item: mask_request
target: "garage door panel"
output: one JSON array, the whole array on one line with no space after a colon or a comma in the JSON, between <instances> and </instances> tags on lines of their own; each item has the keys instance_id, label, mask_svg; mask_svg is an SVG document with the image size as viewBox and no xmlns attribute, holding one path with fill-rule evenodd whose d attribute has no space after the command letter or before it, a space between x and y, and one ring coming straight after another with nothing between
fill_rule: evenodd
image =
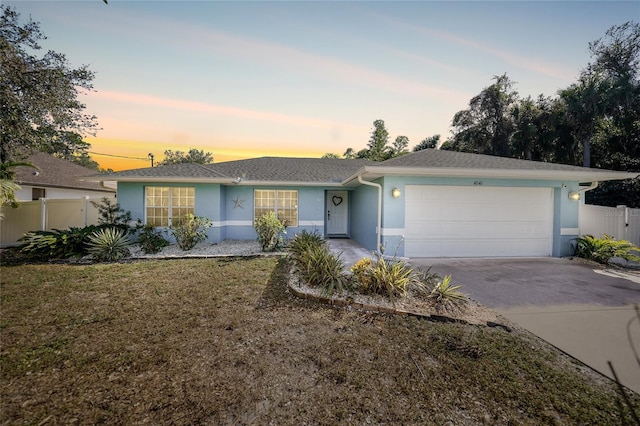
<instances>
[{"instance_id":1,"label":"garage door panel","mask_svg":"<svg viewBox=\"0 0 640 426\"><path fill-rule=\"evenodd\" d=\"M552 210L552 188L456 187L408 185L405 190L406 197L405 216L405 255L412 257L455 257L492 256L549 256L551 249L553 208Z\"/></svg>"}]
</instances>

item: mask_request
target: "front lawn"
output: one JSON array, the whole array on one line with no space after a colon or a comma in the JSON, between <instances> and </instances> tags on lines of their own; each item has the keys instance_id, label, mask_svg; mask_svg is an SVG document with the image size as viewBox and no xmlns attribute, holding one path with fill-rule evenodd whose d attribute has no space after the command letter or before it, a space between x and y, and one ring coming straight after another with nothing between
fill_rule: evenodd
<instances>
[{"instance_id":1,"label":"front lawn","mask_svg":"<svg viewBox=\"0 0 640 426\"><path fill-rule=\"evenodd\" d=\"M614 384L589 371L525 332L458 324L439 324L407 317L396 317L337 309L294 298L286 289L286 260L271 258L212 260L205 259L141 261L126 263L82 265L78 264L0 266L1 424L134 424L456 424L622 424ZM633 395L636 411L640 405L640 397Z\"/></svg>"}]
</instances>

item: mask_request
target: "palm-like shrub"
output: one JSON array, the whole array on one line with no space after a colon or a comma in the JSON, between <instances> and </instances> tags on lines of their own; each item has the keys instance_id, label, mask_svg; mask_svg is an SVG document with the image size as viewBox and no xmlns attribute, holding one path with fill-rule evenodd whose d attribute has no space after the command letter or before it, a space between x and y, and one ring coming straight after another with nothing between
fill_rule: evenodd
<instances>
[{"instance_id":1,"label":"palm-like shrub","mask_svg":"<svg viewBox=\"0 0 640 426\"><path fill-rule=\"evenodd\" d=\"M330 295L344 291L348 286L349 280L348 276L344 273L344 263L340 256L330 252L326 244L311 247L307 250L302 258L303 262L299 264L298 269L303 279L311 286L322 288L324 293Z\"/></svg>"},{"instance_id":2,"label":"palm-like shrub","mask_svg":"<svg viewBox=\"0 0 640 426\"><path fill-rule=\"evenodd\" d=\"M629 261L640 261L640 257L633 254L632 251L640 249L627 240L614 240L610 235L605 235L601 238L594 237L590 234L576 239L575 255L579 257L595 261L600 263L607 264L611 258L616 257L622 258Z\"/></svg>"},{"instance_id":3,"label":"palm-like shrub","mask_svg":"<svg viewBox=\"0 0 640 426\"><path fill-rule=\"evenodd\" d=\"M305 230L294 237L289 243L288 250L293 260L297 263L305 263L306 254L309 249L321 246L326 245L326 241L317 233L310 233Z\"/></svg>"},{"instance_id":4,"label":"palm-like shrub","mask_svg":"<svg viewBox=\"0 0 640 426\"><path fill-rule=\"evenodd\" d=\"M189 214L182 218L174 225L173 223L169 228L175 238L178 245L184 252L192 249L200 242L204 241L207 237L206 230L210 228L214 224L207 217L198 217L191 214Z\"/></svg>"},{"instance_id":5,"label":"palm-like shrub","mask_svg":"<svg viewBox=\"0 0 640 426\"><path fill-rule=\"evenodd\" d=\"M76 227L72 227L66 230L55 229L50 231L35 231L26 233L20 240L19 250L29 257L40 259L64 259L74 257L81 257L87 254L87 249L86 244L90 235L103 227L94 225L80 228Z\"/></svg>"},{"instance_id":6,"label":"palm-like shrub","mask_svg":"<svg viewBox=\"0 0 640 426\"><path fill-rule=\"evenodd\" d=\"M277 217L273 211L270 211L255 220L254 227L258 235L258 239L262 252L271 252L275 251L283 245L284 240L282 235L287 233L284 224Z\"/></svg>"},{"instance_id":7,"label":"palm-like shrub","mask_svg":"<svg viewBox=\"0 0 640 426\"><path fill-rule=\"evenodd\" d=\"M87 244L89 254L93 255L94 259L98 261L117 261L130 255L129 249L132 244L127 232L121 229L110 227L97 231L88 237L89 242Z\"/></svg>"},{"instance_id":8,"label":"palm-like shrub","mask_svg":"<svg viewBox=\"0 0 640 426\"><path fill-rule=\"evenodd\" d=\"M413 279L413 270L407 263L400 261L387 261L380 255L374 265L369 269L370 285L370 291L376 294L393 298L405 296Z\"/></svg>"},{"instance_id":9,"label":"palm-like shrub","mask_svg":"<svg viewBox=\"0 0 640 426\"><path fill-rule=\"evenodd\" d=\"M446 275L443 279L434 286L429 296L433 301L439 304L453 303L454 304L466 303L468 300L466 296L458 290L463 286L454 286L451 282L451 275Z\"/></svg>"}]
</instances>

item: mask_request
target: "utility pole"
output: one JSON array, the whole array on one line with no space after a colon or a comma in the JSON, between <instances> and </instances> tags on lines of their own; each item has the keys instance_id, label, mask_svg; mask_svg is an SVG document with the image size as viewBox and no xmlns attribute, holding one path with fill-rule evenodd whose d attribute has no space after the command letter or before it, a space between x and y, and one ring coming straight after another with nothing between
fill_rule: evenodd
<instances>
[{"instance_id":1,"label":"utility pole","mask_svg":"<svg viewBox=\"0 0 640 426\"><path fill-rule=\"evenodd\" d=\"M152 169L154 166L154 157L153 153L149 153L148 156L150 158L151 164Z\"/></svg>"}]
</instances>

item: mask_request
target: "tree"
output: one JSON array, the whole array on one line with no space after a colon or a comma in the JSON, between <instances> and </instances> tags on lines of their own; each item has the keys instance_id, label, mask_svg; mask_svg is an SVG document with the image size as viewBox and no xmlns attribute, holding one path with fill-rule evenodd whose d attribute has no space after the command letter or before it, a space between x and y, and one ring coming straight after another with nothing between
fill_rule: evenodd
<instances>
[{"instance_id":1,"label":"tree","mask_svg":"<svg viewBox=\"0 0 640 426\"><path fill-rule=\"evenodd\" d=\"M514 83L505 75L494 77L495 83L483 89L480 93L469 101L469 109L460 111L455 114L452 122L454 133L451 144L454 150L500 156L511 156L509 140L512 129L512 124L510 118L510 109L512 105L518 98L517 92L512 89Z\"/></svg>"},{"instance_id":2,"label":"tree","mask_svg":"<svg viewBox=\"0 0 640 426\"><path fill-rule=\"evenodd\" d=\"M430 137L428 137L422 140L418 145L414 146L412 150L413 152L417 152L426 149L432 149L437 148L438 145L440 141L440 136L441 135L437 134Z\"/></svg>"},{"instance_id":3,"label":"tree","mask_svg":"<svg viewBox=\"0 0 640 426\"><path fill-rule=\"evenodd\" d=\"M400 135L402 136L397 136L391 147L387 151L387 158L392 158L406 154L408 151L409 137Z\"/></svg>"},{"instance_id":4,"label":"tree","mask_svg":"<svg viewBox=\"0 0 640 426\"><path fill-rule=\"evenodd\" d=\"M214 160L210 152L206 152L192 148L186 153L182 151L176 151L168 150L164 151L165 158L162 162L158 163L159 167L161 165L177 164L186 163L209 164L213 163Z\"/></svg>"},{"instance_id":5,"label":"tree","mask_svg":"<svg viewBox=\"0 0 640 426\"><path fill-rule=\"evenodd\" d=\"M340 157L340 156L334 153L326 153L320 158L327 159L339 159Z\"/></svg>"},{"instance_id":6,"label":"tree","mask_svg":"<svg viewBox=\"0 0 640 426\"><path fill-rule=\"evenodd\" d=\"M77 145L77 138L70 138L71 135L93 134L97 125L95 116L84 114L85 105L78 98L82 91L92 90L93 73L84 65L76 69L70 68L65 55L50 50L41 57L35 55L41 48L38 42L46 38L40 29L39 23L30 21L22 26L19 22L19 15L11 7L0 5L0 56L2 65L0 69L0 100L0 163L25 159L31 154L39 151L50 152L59 150L61 146L75 153L85 152L89 145Z\"/></svg>"},{"instance_id":7,"label":"tree","mask_svg":"<svg viewBox=\"0 0 640 426\"><path fill-rule=\"evenodd\" d=\"M372 131L368 144L368 150L366 158L373 161L383 161L387 159L386 150L389 139L389 134L386 128L383 120L379 119L374 121L374 128Z\"/></svg>"}]
</instances>

